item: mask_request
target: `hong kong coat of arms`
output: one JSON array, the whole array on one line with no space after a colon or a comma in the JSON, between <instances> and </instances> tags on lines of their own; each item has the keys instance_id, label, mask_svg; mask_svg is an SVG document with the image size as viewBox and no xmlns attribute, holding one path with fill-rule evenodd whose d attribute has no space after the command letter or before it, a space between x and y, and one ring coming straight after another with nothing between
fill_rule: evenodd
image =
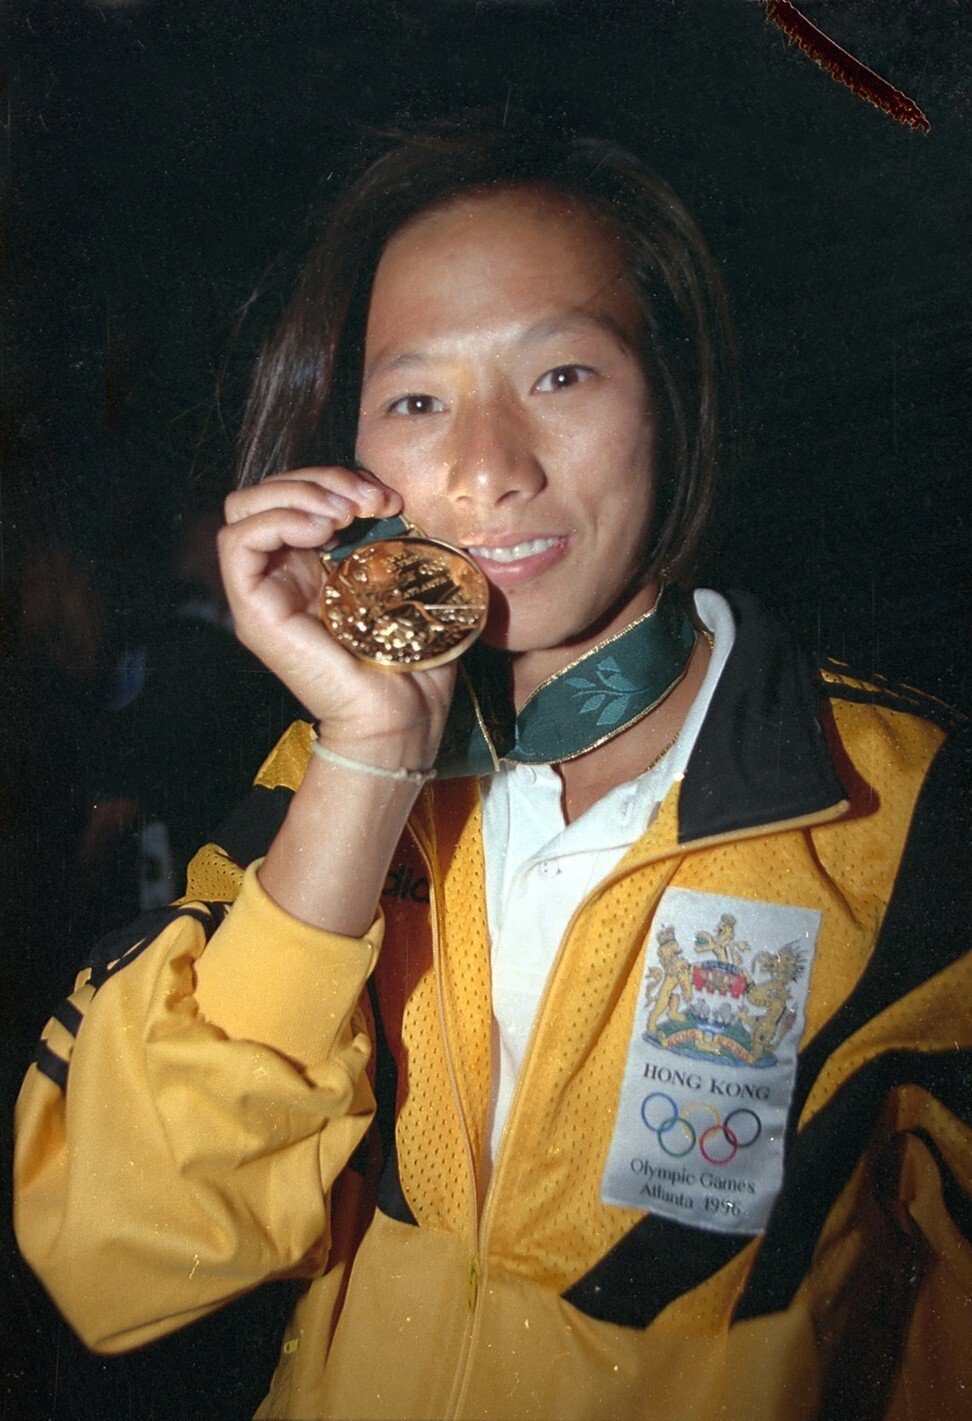
<instances>
[{"instance_id":1,"label":"hong kong coat of arms","mask_svg":"<svg viewBox=\"0 0 972 1421\"><path fill-rule=\"evenodd\" d=\"M661 926L656 935L657 962L648 967L645 983L646 1024L643 1039L682 1055L728 1065L767 1067L776 1064L776 1050L798 1019L791 989L806 969L799 941L772 948L754 947L736 937L737 918L724 912L713 930L700 929L695 932L691 960L686 957L673 925Z\"/></svg>"}]
</instances>

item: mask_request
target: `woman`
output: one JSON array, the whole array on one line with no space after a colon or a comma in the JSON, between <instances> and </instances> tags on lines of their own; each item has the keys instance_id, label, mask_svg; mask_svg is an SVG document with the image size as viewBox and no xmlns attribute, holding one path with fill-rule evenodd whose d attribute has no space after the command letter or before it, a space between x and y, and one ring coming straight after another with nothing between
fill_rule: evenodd
<instances>
[{"instance_id":1,"label":"woman","mask_svg":"<svg viewBox=\"0 0 972 1421\"><path fill-rule=\"evenodd\" d=\"M722 299L705 247L676 198L617 150L509 129L406 138L368 168L335 209L256 376L240 489L229 498L220 551L237 632L310 711L261 770L252 805L194 860L185 902L112 944L49 1027L20 1104L20 1234L26 1254L89 1344L110 1352L148 1341L270 1277L308 1277L262 1416L688 1418L907 1415L916 1375L950 1377L958 1363L941 1326L960 1295L948 1196L957 1159L953 1046L963 1033L946 931L928 942L915 883L945 912L936 830L952 780L944 734L905 703L835 672L818 682L779 630L747 599L686 592L712 501ZM402 513L429 535L467 551L491 586L484 646L463 663L394 675L355 659L323 629L321 558L353 520Z\"/></svg>"}]
</instances>

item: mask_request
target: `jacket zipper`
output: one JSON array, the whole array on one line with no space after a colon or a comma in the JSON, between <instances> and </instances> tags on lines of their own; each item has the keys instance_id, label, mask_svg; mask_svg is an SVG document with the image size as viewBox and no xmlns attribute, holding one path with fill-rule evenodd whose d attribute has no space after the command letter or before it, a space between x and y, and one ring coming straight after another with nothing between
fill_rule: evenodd
<instances>
[{"instance_id":1,"label":"jacket zipper","mask_svg":"<svg viewBox=\"0 0 972 1421\"><path fill-rule=\"evenodd\" d=\"M488 1247L499 1184L509 1152L509 1141L521 1098L535 1059L533 1047L553 981L564 955L576 921L590 900L586 898L575 910L568 923L547 977L530 1032L523 1067L516 1082L498 1152L485 1197L479 1228L477 1254L473 1265L475 1272L475 1292L472 1296L471 1310L461 1362L461 1368L446 1416L454 1421L461 1415L469 1380L468 1361L473 1332L478 1312L478 1295ZM601 887L607 888L616 879L613 874Z\"/></svg>"}]
</instances>

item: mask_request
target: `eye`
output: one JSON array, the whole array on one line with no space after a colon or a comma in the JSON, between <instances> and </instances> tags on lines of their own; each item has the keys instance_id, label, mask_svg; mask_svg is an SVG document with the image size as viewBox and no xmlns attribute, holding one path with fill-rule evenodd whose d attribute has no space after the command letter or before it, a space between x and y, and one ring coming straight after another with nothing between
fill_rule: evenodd
<instances>
[{"instance_id":1,"label":"eye","mask_svg":"<svg viewBox=\"0 0 972 1421\"><path fill-rule=\"evenodd\" d=\"M443 412L445 407L442 401L430 395L421 393L411 393L401 397L388 406L388 414L407 416L418 416Z\"/></svg>"},{"instance_id":2,"label":"eye","mask_svg":"<svg viewBox=\"0 0 972 1421\"><path fill-rule=\"evenodd\" d=\"M582 383L597 373L593 368L576 364L571 364L556 367L545 373L536 383L533 388L534 393L547 393L569 388L577 384Z\"/></svg>"}]
</instances>

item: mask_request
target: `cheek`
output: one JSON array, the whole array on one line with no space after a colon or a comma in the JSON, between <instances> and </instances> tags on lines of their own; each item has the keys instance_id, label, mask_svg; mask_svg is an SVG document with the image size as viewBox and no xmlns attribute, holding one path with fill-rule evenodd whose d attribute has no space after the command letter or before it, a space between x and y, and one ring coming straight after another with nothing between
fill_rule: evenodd
<instances>
[{"instance_id":1,"label":"cheek","mask_svg":"<svg viewBox=\"0 0 972 1421\"><path fill-rule=\"evenodd\" d=\"M643 421L629 421L627 425L619 423L602 432L588 464L588 496L593 498L604 514L625 522L628 539L640 540L646 525L650 523L655 502L653 461L654 451L654 432L651 426Z\"/></svg>"},{"instance_id":2,"label":"cheek","mask_svg":"<svg viewBox=\"0 0 972 1421\"><path fill-rule=\"evenodd\" d=\"M592 511L599 530L602 553L608 548L618 580L623 583L635 576L644 565L651 545L654 519L655 497L651 468L651 440L645 439L629 446L624 453L614 464L610 480L601 486L601 492Z\"/></svg>"},{"instance_id":3,"label":"cheek","mask_svg":"<svg viewBox=\"0 0 972 1421\"><path fill-rule=\"evenodd\" d=\"M608 478L627 478L635 471L642 480L650 478L655 442L655 427L647 402L647 395L642 390L620 388L606 397L592 400L587 409L562 432L575 458L587 458L593 469L601 469Z\"/></svg>"},{"instance_id":4,"label":"cheek","mask_svg":"<svg viewBox=\"0 0 972 1421\"><path fill-rule=\"evenodd\" d=\"M631 419L627 427L622 426L618 429L616 451L619 483L630 502L632 515L637 523L639 510L645 522L650 520L654 504L654 477L655 431L653 422L649 418Z\"/></svg>"},{"instance_id":5,"label":"cheek","mask_svg":"<svg viewBox=\"0 0 972 1421\"><path fill-rule=\"evenodd\" d=\"M569 427L545 429L535 447L552 485L559 485L569 496L594 509L610 510L619 505L629 508L637 519L637 509L650 501L652 477L653 431L644 420L634 419L627 407L615 412L599 411L596 419L573 421Z\"/></svg>"}]
</instances>

